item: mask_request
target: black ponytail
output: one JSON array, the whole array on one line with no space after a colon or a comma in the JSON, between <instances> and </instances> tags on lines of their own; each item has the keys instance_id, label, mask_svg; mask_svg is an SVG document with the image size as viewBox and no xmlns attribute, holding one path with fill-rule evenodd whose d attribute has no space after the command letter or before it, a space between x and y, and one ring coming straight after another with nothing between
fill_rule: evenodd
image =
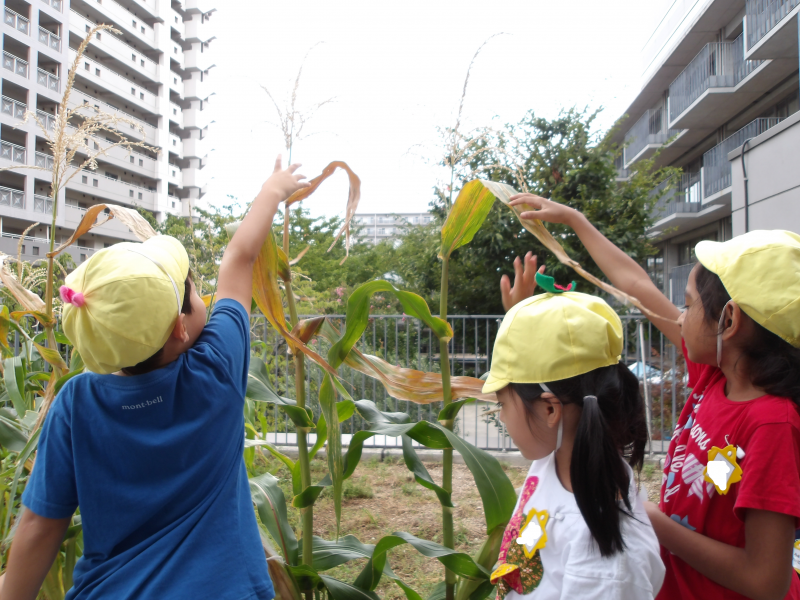
<instances>
[{"instance_id":1,"label":"black ponytail","mask_svg":"<svg viewBox=\"0 0 800 600\"><path fill-rule=\"evenodd\" d=\"M570 475L576 503L602 555L608 557L624 550L625 546L622 535L620 512L632 515L632 508L629 498L630 479L622 457L637 471L641 469L648 435L643 401L636 376L622 363L594 370L583 375L546 384L563 405L574 404L583 407L572 452ZM534 385L510 384L520 397L529 414L534 414L531 405L541 394L541 387Z\"/></svg>"},{"instance_id":2,"label":"black ponytail","mask_svg":"<svg viewBox=\"0 0 800 600\"><path fill-rule=\"evenodd\" d=\"M751 384L773 396L789 398L800 408L800 349L796 348L775 334L754 322L755 332L751 339L742 345L742 349L746 371ZM704 310L704 318L716 334L719 325L719 319L725 305L731 298L719 277L699 264L697 268L696 281L696 288ZM746 320L751 318L742 312Z\"/></svg>"}]
</instances>

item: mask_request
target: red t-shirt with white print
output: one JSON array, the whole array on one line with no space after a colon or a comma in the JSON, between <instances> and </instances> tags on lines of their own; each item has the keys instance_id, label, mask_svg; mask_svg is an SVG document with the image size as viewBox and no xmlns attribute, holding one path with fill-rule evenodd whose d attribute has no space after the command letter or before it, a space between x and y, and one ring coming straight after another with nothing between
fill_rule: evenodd
<instances>
[{"instance_id":1,"label":"red t-shirt with white print","mask_svg":"<svg viewBox=\"0 0 800 600\"><path fill-rule=\"evenodd\" d=\"M727 544L743 548L745 544L745 509L758 509L792 515L800 529L800 415L795 404L789 399L767 395L745 402L730 401L725 395L725 377L718 368L690 362L684 345L691 394L678 420L665 462L660 505L662 512L687 528ZM684 600L692 598L707 600L746 598L708 579L662 546L661 555L666 567L666 576L657 600ZM718 493L713 484L705 481L703 474L712 446L722 449L729 445L743 449L745 456L737 461L742 470L741 481L731 484L726 495ZM787 599L800 600L800 579L793 577Z\"/></svg>"}]
</instances>

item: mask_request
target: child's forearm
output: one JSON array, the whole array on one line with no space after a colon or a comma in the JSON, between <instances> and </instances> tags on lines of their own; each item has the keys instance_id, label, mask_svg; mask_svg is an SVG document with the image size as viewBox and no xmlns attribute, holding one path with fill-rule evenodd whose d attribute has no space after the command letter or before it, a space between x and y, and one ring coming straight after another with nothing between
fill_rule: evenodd
<instances>
[{"instance_id":1,"label":"child's forearm","mask_svg":"<svg viewBox=\"0 0 800 600\"><path fill-rule=\"evenodd\" d=\"M729 545L688 529L670 518L656 508L647 512L660 543L672 553L700 573L724 587L755 600L782 600L788 592L793 571L791 567L792 528L791 517L765 511L748 511L746 522L746 548L741 548ZM784 516L787 523L783 528L775 524Z\"/></svg>"},{"instance_id":2,"label":"child's forearm","mask_svg":"<svg viewBox=\"0 0 800 600\"><path fill-rule=\"evenodd\" d=\"M71 519L46 519L26 509L22 516L10 550L7 570L0 591L0 600L34 600L55 558Z\"/></svg>"},{"instance_id":3,"label":"child's forearm","mask_svg":"<svg viewBox=\"0 0 800 600\"><path fill-rule=\"evenodd\" d=\"M225 256L230 253L243 261L248 262L252 265L259 253L264 241L269 233L280 203L284 199L278 191L265 184L259 192L228 246Z\"/></svg>"}]
</instances>

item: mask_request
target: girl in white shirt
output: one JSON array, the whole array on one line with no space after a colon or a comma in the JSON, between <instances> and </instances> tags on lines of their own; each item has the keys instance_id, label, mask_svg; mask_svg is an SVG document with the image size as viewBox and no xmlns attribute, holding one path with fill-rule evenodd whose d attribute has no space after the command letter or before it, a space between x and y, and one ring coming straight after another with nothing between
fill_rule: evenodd
<instances>
[{"instance_id":1,"label":"girl in white shirt","mask_svg":"<svg viewBox=\"0 0 800 600\"><path fill-rule=\"evenodd\" d=\"M499 600L590 599L653 599L663 583L664 567L659 554L659 545L636 489L632 467L641 469L647 436L644 406L637 379L620 360L623 342L622 321L601 298L559 289L550 278L537 273L536 280L547 292L521 301L508 312L497 335L491 369L483 392L497 392L501 419L523 456L534 461L503 539L498 565L492 575ZM504 281L504 296L509 287Z\"/></svg>"}]
</instances>

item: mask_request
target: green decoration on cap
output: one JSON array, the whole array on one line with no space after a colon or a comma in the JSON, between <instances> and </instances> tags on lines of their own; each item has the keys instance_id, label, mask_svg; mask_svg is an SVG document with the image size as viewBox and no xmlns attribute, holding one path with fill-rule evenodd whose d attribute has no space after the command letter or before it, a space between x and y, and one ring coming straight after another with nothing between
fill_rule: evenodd
<instances>
[{"instance_id":1,"label":"green decoration on cap","mask_svg":"<svg viewBox=\"0 0 800 600\"><path fill-rule=\"evenodd\" d=\"M549 293L558 294L569 291L574 291L577 282L573 281L568 285L566 287L556 284L554 278L537 272L535 276L535 281L542 289Z\"/></svg>"}]
</instances>

